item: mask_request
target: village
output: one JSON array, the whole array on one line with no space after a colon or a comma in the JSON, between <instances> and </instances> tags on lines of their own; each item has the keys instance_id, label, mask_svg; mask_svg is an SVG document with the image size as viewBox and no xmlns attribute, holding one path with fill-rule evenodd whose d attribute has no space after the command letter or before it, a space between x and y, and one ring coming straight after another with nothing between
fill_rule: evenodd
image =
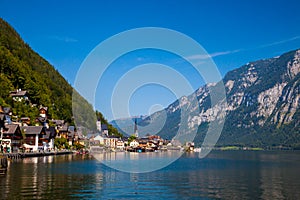
<instances>
[{"instance_id":1,"label":"village","mask_svg":"<svg viewBox=\"0 0 300 200\"><path fill-rule=\"evenodd\" d=\"M139 137L137 125L137 121L135 119L133 134L129 137L123 137L121 138L108 134L106 125L101 125L101 121L97 121L97 126L98 134L94 135L89 138L89 148L92 153L112 151L118 152L120 151L139 152L154 152L172 150L177 150L194 151L194 142L189 142L182 146L179 141L172 140L171 141L164 139L157 135L153 135L147 134L145 136Z\"/></svg>"},{"instance_id":2,"label":"village","mask_svg":"<svg viewBox=\"0 0 300 200\"><path fill-rule=\"evenodd\" d=\"M102 124L100 120L96 121L97 131L92 132L85 135L81 129L70 125L62 119L48 119L48 107L40 105L39 108L39 114L34 121L34 125L29 117L16 117L10 107L5 107L0 105L0 135L1 153L23 153L46 152L51 152L61 150L68 150L79 153L96 152L126 151L133 152L150 152L172 150L183 150L194 151L194 143L187 143L183 146L177 141L169 141L162 138L160 136L148 134L139 138L136 120L133 133L130 137L119 137L112 135L108 132L108 128L107 124ZM24 102L28 101L27 91L19 89L18 90L10 92L10 95L15 102Z\"/></svg>"},{"instance_id":3,"label":"village","mask_svg":"<svg viewBox=\"0 0 300 200\"><path fill-rule=\"evenodd\" d=\"M43 106L39 106L39 114L34 120L34 124L32 124L32 120L28 117L23 117L15 116L11 107L5 107L0 105L0 130L1 134L0 138L1 150L2 153L39 152L48 152L60 149L77 149L85 146L85 137L80 132L76 131L75 126L69 126L64 120L56 119L48 119L48 107ZM29 98L26 90L17 89L17 90L9 92L14 102L28 102Z\"/></svg>"}]
</instances>

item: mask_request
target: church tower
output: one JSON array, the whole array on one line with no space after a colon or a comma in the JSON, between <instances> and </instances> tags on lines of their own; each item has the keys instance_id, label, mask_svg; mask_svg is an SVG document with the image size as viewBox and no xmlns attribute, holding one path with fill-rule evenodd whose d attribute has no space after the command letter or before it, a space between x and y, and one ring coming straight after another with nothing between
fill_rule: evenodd
<instances>
[{"instance_id":1,"label":"church tower","mask_svg":"<svg viewBox=\"0 0 300 200\"><path fill-rule=\"evenodd\" d=\"M101 133L102 129L101 128L101 122L99 118L96 123L97 130Z\"/></svg>"},{"instance_id":2,"label":"church tower","mask_svg":"<svg viewBox=\"0 0 300 200\"><path fill-rule=\"evenodd\" d=\"M138 132L137 123L137 119L135 118L134 130L134 134L136 137L137 139L138 137Z\"/></svg>"}]
</instances>

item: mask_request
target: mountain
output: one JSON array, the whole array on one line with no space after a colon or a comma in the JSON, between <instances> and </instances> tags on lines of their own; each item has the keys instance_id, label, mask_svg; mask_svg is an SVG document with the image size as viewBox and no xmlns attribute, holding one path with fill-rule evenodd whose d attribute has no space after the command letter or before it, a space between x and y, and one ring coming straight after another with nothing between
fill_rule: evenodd
<instances>
[{"instance_id":1,"label":"mountain","mask_svg":"<svg viewBox=\"0 0 300 200\"><path fill-rule=\"evenodd\" d=\"M185 107L189 107L187 118L189 124L196 124L198 129L194 141L197 145L201 145L208 129L210 125L218 120L220 110L226 113L224 125L221 135L217 143L220 146L226 146L231 145L261 147L265 148L283 146L295 148L300 148L300 54L300 50L295 50L284 54L278 57L251 62L239 68L227 73L221 82L208 84L198 89L192 94L187 97L182 97L163 110L153 114L139 123L140 132L144 134L157 130L161 130L156 134L168 139L172 139L175 135L181 125L181 110ZM227 101L211 107L211 93L218 85L224 83ZM165 120L166 122L162 128L157 128L155 124L163 118L162 115L166 116ZM182 132L189 132L190 127L186 126ZM191 102L197 97L197 105ZM199 110L195 113L195 109L199 106Z\"/></svg>"},{"instance_id":2,"label":"mountain","mask_svg":"<svg viewBox=\"0 0 300 200\"><path fill-rule=\"evenodd\" d=\"M49 117L56 119L63 119L70 124L74 123L73 116L76 115L76 125L86 127L90 129L96 129L96 116L95 112L90 104L72 88L59 72L44 59L31 49L29 45L25 43L17 32L6 22L0 18L0 80L1 84L0 91L0 105L5 106L12 107L12 109L17 121L21 117L30 117L32 122L33 122L38 114L38 106L47 106ZM13 101L10 95L10 91L19 90L26 91L30 101L23 102ZM79 112L72 115L72 106L76 107ZM72 105L72 95L76 95L77 99ZM94 113L89 115L84 115L84 113ZM104 118L102 119L107 123Z\"/></svg>"}]
</instances>

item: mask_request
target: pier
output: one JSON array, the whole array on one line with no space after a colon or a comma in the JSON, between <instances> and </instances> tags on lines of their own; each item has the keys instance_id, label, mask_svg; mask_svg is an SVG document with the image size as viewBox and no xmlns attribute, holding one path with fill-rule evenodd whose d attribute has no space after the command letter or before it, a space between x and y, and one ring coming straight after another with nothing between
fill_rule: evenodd
<instances>
[{"instance_id":1,"label":"pier","mask_svg":"<svg viewBox=\"0 0 300 200\"><path fill-rule=\"evenodd\" d=\"M21 159L29 157L39 157L46 156L57 155L72 154L76 152L70 151L51 151L49 152L34 152L18 153L3 153L2 156L3 157L10 159Z\"/></svg>"}]
</instances>

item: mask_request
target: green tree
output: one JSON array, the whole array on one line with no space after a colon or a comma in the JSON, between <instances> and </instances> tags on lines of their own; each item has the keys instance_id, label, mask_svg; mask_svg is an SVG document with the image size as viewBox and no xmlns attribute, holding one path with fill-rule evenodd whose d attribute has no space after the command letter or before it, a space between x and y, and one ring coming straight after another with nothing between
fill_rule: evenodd
<instances>
[{"instance_id":1,"label":"green tree","mask_svg":"<svg viewBox=\"0 0 300 200\"><path fill-rule=\"evenodd\" d=\"M128 144L131 144L129 143L136 139L136 136L135 135L131 135L128 139Z\"/></svg>"}]
</instances>

